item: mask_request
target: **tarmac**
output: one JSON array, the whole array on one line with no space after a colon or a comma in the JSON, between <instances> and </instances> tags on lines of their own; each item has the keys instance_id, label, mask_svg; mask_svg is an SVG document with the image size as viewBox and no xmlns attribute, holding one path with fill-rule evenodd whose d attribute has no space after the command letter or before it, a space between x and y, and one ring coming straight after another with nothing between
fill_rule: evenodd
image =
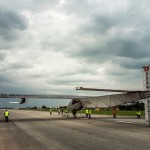
<instances>
[{"instance_id":1,"label":"tarmac","mask_svg":"<svg viewBox=\"0 0 150 150\"><path fill-rule=\"evenodd\" d=\"M119 150L149 150L150 146L149 138L150 136L150 129L147 125L144 118L137 119L136 116L117 116L117 118L113 118L113 116L101 115L96 115L92 114L90 119L86 119L84 114L78 114L76 119L73 118L72 114L69 114L68 117L65 115L59 115L54 111L51 116L50 113L46 111L17 110L8 110L10 113L9 122L5 122L3 114L4 110L0 110L0 150L36 150L92 150L101 150L99 149L108 150L116 149Z\"/></svg>"},{"instance_id":2,"label":"tarmac","mask_svg":"<svg viewBox=\"0 0 150 150\"><path fill-rule=\"evenodd\" d=\"M91 119L97 119L95 120L102 119L100 120L110 121L124 123L135 124L139 124L143 125L148 126L148 122L147 119L146 121L144 117L138 118L136 117L138 116L117 116L116 118L112 118L114 117L110 115L102 115L92 114L91 117ZM86 119L84 114L78 114L78 117L81 118Z\"/></svg>"},{"instance_id":3,"label":"tarmac","mask_svg":"<svg viewBox=\"0 0 150 150\"><path fill-rule=\"evenodd\" d=\"M148 121L149 120L144 120L146 119L142 116L141 118L137 118L136 114L135 116L118 116L115 118L114 119L112 115L111 115L91 114L91 119L98 120L108 121L115 122L125 123L134 124L140 124L142 125L149 126ZM69 113L67 117L67 115L65 115L65 112L62 116L61 113L59 116L57 112L52 112L51 118L73 118L73 117L72 113ZM85 118L85 114L83 114L77 113L77 119L86 119L88 118ZM3 114L1 110L0 114L0 118L3 118ZM47 117L47 115L44 116ZM39 112L41 111L36 111ZM19 115L18 118L19 120ZM47 113L49 113L48 111ZM44 117L43 115L42 117Z\"/></svg>"}]
</instances>

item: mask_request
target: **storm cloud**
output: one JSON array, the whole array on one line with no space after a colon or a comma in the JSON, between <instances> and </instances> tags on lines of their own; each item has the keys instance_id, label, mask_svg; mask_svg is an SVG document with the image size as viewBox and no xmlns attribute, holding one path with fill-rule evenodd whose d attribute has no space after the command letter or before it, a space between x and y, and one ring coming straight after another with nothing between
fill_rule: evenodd
<instances>
[{"instance_id":1,"label":"storm cloud","mask_svg":"<svg viewBox=\"0 0 150 150\"><path fill-rule=\"evenodd\" d=\"M5 40L10 41L8 40L12 40L16 38L17 38L18 32L22 30L25 30L27 27L27 23L25 21L25 17L21 15L20 16L17 12L11 11L0 10L0 37Z\"/></svg>"},{"instance_id":2,"label":"storm cloud","mask_svg":"<svg viewBox=\"0 0 150 150\"><path fill-rule=\"evenodd\" d=\"M142 89L142 66L150 64L149 39L150 41L150 20L148 19L150 15L150 2L147 0L140 1L132 0L133 1L125 0L121 1L117 0L110 1L84 0L44 0L42 1L38 0L24 1L14 0L12 5L10 0L0 2L0 72L0 91L7 93L36 93L47 94L45 93L69 94L92 95L93 93L80 92L73 89L77 86L101 88L126 89Z\"/></svg>"}]
</instances>

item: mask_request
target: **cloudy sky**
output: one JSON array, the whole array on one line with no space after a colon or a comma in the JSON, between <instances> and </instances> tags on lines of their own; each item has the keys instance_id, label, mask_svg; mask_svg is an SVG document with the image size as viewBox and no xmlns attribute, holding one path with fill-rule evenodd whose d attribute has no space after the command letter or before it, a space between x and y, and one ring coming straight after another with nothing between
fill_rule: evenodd
<instances>
[{"instance_id":1,"label":"cloudy sky","mask_svg":"<svg viewBox=\"0 0 150 150\"><path fill-rule=\"evenodd\" d=\"M77 91L73 89L77 86L99 88L126 89L142 89L143 87L142 66L150 64L150 18L150 0L74 0L12 0L6 0L4 1L0 1L0 93L19 93L23 94L27 93L36 94L68 94L89 95L96 94L101 95L101 93L95 93L83 91Z\"/></svg>"}]
</instances>

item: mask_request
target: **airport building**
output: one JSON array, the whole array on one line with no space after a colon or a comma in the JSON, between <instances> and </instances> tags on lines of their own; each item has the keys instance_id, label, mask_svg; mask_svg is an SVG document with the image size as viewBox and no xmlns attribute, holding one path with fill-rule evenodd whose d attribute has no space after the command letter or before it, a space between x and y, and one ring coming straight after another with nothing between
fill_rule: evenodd
<instances>
[{"instance_id":1,"label":"airport building","mask_svg":"<svg viewBox=\"0 0 150 150\"><path fill-rule=\"evenodd\" d=\"M143 67L143 82L144 90L150 91L150 65L147 65ZM145 117L146 121L150 127L150 97L146 99L145 102Z\"/></svg>"}]
</instances>

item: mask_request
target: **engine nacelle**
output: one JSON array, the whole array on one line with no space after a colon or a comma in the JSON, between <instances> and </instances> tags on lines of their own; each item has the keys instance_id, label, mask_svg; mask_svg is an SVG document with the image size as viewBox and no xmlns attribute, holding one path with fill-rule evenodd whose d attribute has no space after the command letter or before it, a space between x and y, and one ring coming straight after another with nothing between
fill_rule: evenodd
<instances>
[{"instance_id":1,"label":"engine nacelle","mask_svg":"<svg viewBox=\"0 0 150 150\"><path fill-rule=\"evenodd\" d=\"M75 110L78 111L82 109L83 107L83 106L80 100L78 99L72 99L72 100L68 105L68 109L73 110L71 111Z\"/></svg>"}]
</instances>

